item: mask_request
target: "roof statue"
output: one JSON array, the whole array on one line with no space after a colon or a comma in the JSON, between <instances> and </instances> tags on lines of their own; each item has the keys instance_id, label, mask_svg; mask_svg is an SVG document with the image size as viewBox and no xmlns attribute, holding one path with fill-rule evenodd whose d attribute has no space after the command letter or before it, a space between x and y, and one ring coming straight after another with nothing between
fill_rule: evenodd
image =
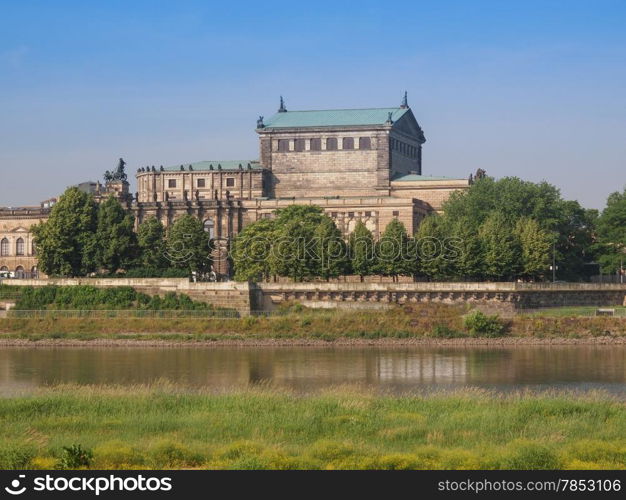
<instances>
[{"instance_id":1,"label":"roof statue","mask_svg":"<svg viewBox=\"0 0 626 500\"><path fill-rule=\"evenodd\" d=\"M278 112L281 113L287 112L287 110L285 106L283 97L281 95L280 98L280 106Z\"/></svg>"},{"instance_id":2,"label":"roof statue","mask_svg":"<svg viewBox=\"0 0 626 500\"><path fill-rule=\"evenodd\" d=\"M107 170L104 175L105 182L120 181L127 182L127 176L125 172L125 168L126 162L120 157L116 170L112 171Z\"/></svg>"},{"instance_id":3,"label":"roof statue","mask_svg":"<svg viewBox=\"0 0 626 500\"><path fill-rule=\"evenodd\" d=\"M407 109L409 107L408 104L408 94L405 90L401 105L400 107L403 109Z\"/></svg>"}]
</instances>

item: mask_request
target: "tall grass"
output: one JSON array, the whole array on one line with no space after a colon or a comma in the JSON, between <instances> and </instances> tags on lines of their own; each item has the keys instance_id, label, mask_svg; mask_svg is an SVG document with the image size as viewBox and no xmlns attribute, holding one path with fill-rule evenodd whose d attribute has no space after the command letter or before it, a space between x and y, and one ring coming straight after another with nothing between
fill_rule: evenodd
<instances>
[{"instance_id":1,"label":"tall grass","mask_svg":"<svg viewBox=\"0 0 626 500\"><path fill-rule=\"evenodd\" d=\"M626 405L599 395L582 397L555 394L502 396L476 391L406 397L379 396L347 389L334 389L305 397L270 389L220 394L189 392L170 386L133 388L60 386L31 396L0 399L0 468L54 468L63 465L64 449L76 444L92 455L91 468L115 468L338 469L497 469L626 468Z\"/></svg>"}]
</instances>

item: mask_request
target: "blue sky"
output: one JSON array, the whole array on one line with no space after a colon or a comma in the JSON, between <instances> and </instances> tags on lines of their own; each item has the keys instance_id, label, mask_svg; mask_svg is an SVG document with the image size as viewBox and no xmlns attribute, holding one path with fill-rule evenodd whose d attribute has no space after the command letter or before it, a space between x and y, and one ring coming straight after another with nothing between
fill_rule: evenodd
<instances>
[{"instance_id":1,"label":"blue sky","mask_svg":"<svg viewBox=\"0 0 626 500\"><path fill-rule=\"evenodd\" d=\"M120 155L127 160L132 175L138 166L178 164L210 159L258 158L255 118L275 113L281 93L289 109L314 109L394 106L408 90L409 102L426 135L424 174L466 177L480 167L496 177L515 175L534 181L546 180L560 187L565 197L580 200L586 207L603 208L606 196L626 183L626 1L492 1L301 2L117 1L0 1L0 206L30 204L60 193L70 184L101 178L103 172L114 167Z\"/></svg>"}]
</instances>

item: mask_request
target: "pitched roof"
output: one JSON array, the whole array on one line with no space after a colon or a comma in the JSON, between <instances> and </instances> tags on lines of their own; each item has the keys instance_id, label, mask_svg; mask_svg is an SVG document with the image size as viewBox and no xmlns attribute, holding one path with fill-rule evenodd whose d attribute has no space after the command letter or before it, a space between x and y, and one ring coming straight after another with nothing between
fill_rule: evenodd
<instances>
[{"instance_id":1,"label":"pitched roof","mask_svg":"<svg viewBox=\"0 0 626 500\"><path fill-rule=\"evenodd\" d=\"M392 121L396 121L409 111L409 108L394 107L390 108L351 109L329 110L295 111L278 112L265 123L265 128L291 128L314 127L353 126L384 125L387 120L390 112L392 115Z\"/></svg>"},{"instance_id":2,"label":"pitched roof","mask_svg":"<svg viewBox=\"0 0 626 500\"><path fill-rule=\"evenodd\" d=\"M248 164L252 170L258 170L263 168L257 160L215 160L209 161L203 161L184 164L182 166L184 171L188 171L190 166L193 171L222 170L228 170L232 171L241 169L248 170ZM180 165L165 167L164 171L181 171L181 165Z\"/></svg>"}]
</instances>

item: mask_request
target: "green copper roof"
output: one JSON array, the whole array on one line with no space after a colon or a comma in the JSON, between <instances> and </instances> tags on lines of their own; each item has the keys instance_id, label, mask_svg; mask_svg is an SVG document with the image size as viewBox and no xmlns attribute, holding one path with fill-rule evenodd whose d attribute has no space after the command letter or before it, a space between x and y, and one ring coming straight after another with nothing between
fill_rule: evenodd
<instances>
[{"instance_id":1,"label":"green copper roof","mask_svg":"<svg viewBox=\"0 0 626 500\"><path fill-rule=\"evenodd\" d=\"M460 180L453 178L449 177L437 176L428 176L413 174L407 174L405 175L401 175L391 179L394 182L417 181L432 181L453 180Z\"/></svg>"},{"instance_id":2,"label":"green copper roof","mask_svg":"<svg viewBox=\"0 0 626 500\"><path fill-rule=\"evenodd\" d=\"M254 171L263 168L257 160L216 160L210 161L205 161L183 164L181 170L181 165L165 167L164 171L180 171L182 170L189 171L191 165L191 170L196 171L219 170L229 170L231 171L240 169L240 165L243 170L248 170L248 164Z\"/></svg>"},{"instance_id":3,"label":"green copper roof","mask_svg":"<svg viewBox=\"0 0 626 500\"><path fill-rule=\"evenodd\" d=\"M388 119L389 113L392 113L392 121L396 121L408 112L409 108L372 108L370 109L319 110L315 111L289 111L277 113L268 120L265 124L265 128L291 128L314 127L351 126L384 125Z\"/></svg>"}]
</instances>

